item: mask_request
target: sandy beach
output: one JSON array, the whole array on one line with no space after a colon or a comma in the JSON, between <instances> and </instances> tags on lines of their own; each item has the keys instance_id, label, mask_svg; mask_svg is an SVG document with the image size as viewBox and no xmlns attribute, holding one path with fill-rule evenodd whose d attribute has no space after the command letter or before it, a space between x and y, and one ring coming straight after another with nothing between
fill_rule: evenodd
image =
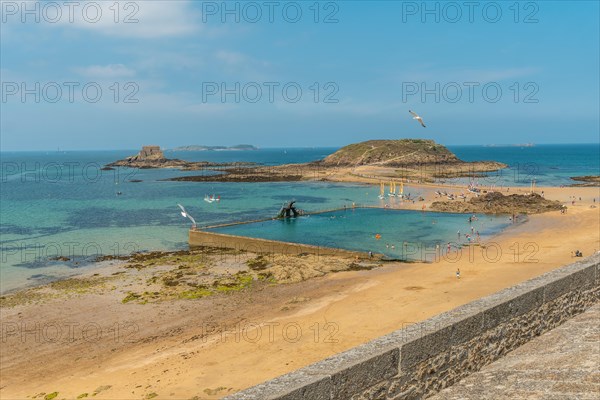
<instances>
[{"instance_id":1,"label":"sandy beach","mask_svg":"<svg viewBox=\"0 0 600 400\"><path fill-rule=\"evenodd\" d=\"M262 283L238 290L195 299L168 299L146 303L138 301L123 302L128 292L142 285L155 270L174 268L158 265L146 269L124 268L124 262L118 261L85 277L95 282L86 286L43 288L33 292L5 296L2 308L2 336L0 397L8 399L41 398L58 391L57 398L141 399L158 398L189 399L209 399L218 398L296 369L400 328L575 261L571 253L578 249L587 257L600 249L600 208L593 208L600 196L600 188L540 187L535 192L544 191L545 197L568 204L568 213L553 212L530 216L527 223L512 227L483 244L452 252L431 263L388 263L370 270L317 274L295 283L279 284ZM425 200L401 207L422 210L423 203L428 209L439 185L410 185L419 188ZM510 193L526 193L528 188L510 188ZM451 191L459 193L465 189L450 186ZM460 268L460 280L454 273Z\"/></svg>"}]
</instances>

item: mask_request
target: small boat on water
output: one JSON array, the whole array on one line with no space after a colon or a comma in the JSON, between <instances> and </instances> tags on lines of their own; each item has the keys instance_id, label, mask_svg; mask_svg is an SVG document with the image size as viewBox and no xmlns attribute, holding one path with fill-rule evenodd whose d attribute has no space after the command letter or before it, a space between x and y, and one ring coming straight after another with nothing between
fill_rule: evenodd
<instances>
[{"instance_id":1,"label":"small boat on water","mask_svg":"<svg viewBox=\"0 0 600 400\"><path fill-rule=\"evenodd\" d=\"M390 187L389 191L388 196L392 197L396 197L396 185L394 181L390 181Z\"/></svg>"},{"instance_id":2,"label":"small boat on water","mask_svg":"<svg viewBox=\"0 0 600 400\"><path fill-rule=\"evenodd\" d=\"M403 182L400 182L400 190L398 194L396 195L399 197L403 199L405 198L404 193L404 186Z\"/></svg>"},{"instance_id":3,"label":"small boat on water","mask_svg":"<svg viewBox=\"0 0 600 400\"><path fill-rule=\"evenodd\" d=\"M380 184L380 193L378 197L378 198L382 200L385 199L385 185L382 181Z\"/></svg>"},{"instance_id":4,"label":"small boat on water","mask_svg":"<svg viewBox=\"0 0 600 400\"><path fill-rule=\"evenodd\" d=\"M218 197L213 194L212 196L205 195L204 200L205 201L209 203L218 202L220 201L220 196L218 196Z\"/></svg>"}]
</instances>

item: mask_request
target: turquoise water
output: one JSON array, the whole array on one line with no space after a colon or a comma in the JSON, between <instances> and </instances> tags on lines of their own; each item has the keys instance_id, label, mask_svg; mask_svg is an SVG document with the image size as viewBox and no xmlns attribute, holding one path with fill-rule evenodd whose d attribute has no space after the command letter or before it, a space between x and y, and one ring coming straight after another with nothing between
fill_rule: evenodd
<instances>
[{"instance_id":1,"label":"turquoise water","mask_svg":"<svg viewBox=\"0 0 600 400\"><path fill-rule=\"evenodd\" d=\"M554 186L569 185L575 183L569 178L575 176L600 175L600 144L562 144L560 145L537 145L533 147L495 147L473 146L448 146L458 157L466 161L491 160L506 163L510 167L497 172L489 173L488 177L479 179L479 184L488 185L529 186L534 178L538 186Z\"/></svg>"},{"instance_id":2,"label":"turquoise water","mask_svg":"<svg viewBox=\"0 0 600 400\"><path fill-rule=\"evenodd\" d=\"M198 175L199 171L183 172L175 170L137 170L122 168L112 171L100 171L103 165L136 153L128 151L62 152L1 152L0 208L0 292L70 275L85 267L98 254L125 254L141 250L172 250L186 247L188 222L182 218L176 205L182 203L201 225L272 217L284 201L295 198L300 207L309 211L340 207L344 204L379 204L376 187L354 184L334 184L319 182L271 183L239 183L169 182L162 179L185 175ZM477 146L449 147L465 160L490 159L509 163L513 168L502 172L501 178L512 184L529 185L527 176L514 179L514 171L522 170L527 162L536 162L538 185L553 185L570 184L569 175L599 175L599 150L597 145L566 145L562 146L539 146L532 148L489 148ZM247 161L270 165L311 161L321 159L336 150L329 148L306 148L302 149L266 149L254 151L193 152L167 152L167 157L226 162ZM205 193L221 195L222 202L209 204L203 201ZM54 256L65 256L73 259L68 262L53 261ZM417 238L420 227L405 237ZM418 195L418 190L406 186L405 191ZM368 224L363 232L373 228Z\"/></svg>"},{"instance_id":3,"label":"turquoise water","mask_svg":"<svg viewBox=\"0 0 600 400\"><path fill-rule=\"evenodd\" d=\"M267 239L360 251L380 253L392 258L401 259L432 261L435 253L436 245L440 245L440 251L445 251L448 242L457 243L466 243L465 233L471 234L472 225L475 238L478 231L482 241L509 226L510 222L506 216L493 216L477 215L478 219L470 225L467 215L461 214L423 212L402 210L357 208L281 220L273 220L209 229L213 232ZM460 240L456 231L461 231ZM378 240L375 235L381 235Z\"/></svg>"}]
</instances>

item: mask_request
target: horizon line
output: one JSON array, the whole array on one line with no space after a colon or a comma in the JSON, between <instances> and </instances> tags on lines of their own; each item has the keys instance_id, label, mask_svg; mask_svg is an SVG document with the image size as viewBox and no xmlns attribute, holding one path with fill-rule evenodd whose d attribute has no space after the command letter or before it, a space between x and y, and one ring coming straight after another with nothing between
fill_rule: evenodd
<instances>
[{"instance_id":1,"label":"horizon line","mask_svg":"<svg viewBox=\"0 0 600 400\"><path fill-rule=\"evenodd\" d=\"M485 147L528 147L558 145L596 145L600 146L600 141L596 142L546 143L535 143L531 142L525 143L497 143L475 144L442 144L447 147L452 146L456 147L460 146ZM141 145L137 148L106 148L68 149L62 149L58 148L50 149L18 149L8 150L0 149L0 153L19 152L62 152L67 151L71 152L98 151L136 151L147 145ZM304 146L263 146L253 145L257 150L268 149L307 149L330 148L341 148L350 144L338 145ZM172 150L176 147L193 146L220 146L231 147L237 145L181 145L173 147L160 147L165 151ZM400 140L398 139L368 139L371 140ZM226 151L257 151L255 150L233 150ZM197 150L200 151L219 151L217 150ZM183 151L190 151L188 150L180 150Z\"/></svg>"}]
</instances>

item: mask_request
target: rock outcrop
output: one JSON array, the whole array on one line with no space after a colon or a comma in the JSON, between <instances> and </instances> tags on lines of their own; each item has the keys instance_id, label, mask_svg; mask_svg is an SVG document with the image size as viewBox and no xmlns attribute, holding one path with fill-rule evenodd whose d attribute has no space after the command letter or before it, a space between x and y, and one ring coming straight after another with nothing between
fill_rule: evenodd
<instances>
[{"instance_id":1,"label":"rock outcrop","mask_svg":"<svg viewBox=\"0 0 600 400\"><path fill-rule=\"evenodd\" d=\"M244 166L253 165L253 163L216 163L204 161L195 162L176 159L169 159L165 157L159 146L143 146L141 151L136 155L108 164L103 168L118 167L124 167L145 169L158 168L175 168L185 170L199 170L211 167L219 167Z\"/></svg>"},{"instance_id":2,"label":"rock outcrop","mask_svg":"<svg viewBox=\"0 0 600 400\"><path fill-rule=\"evenodd\" d=\"M474 197L467 201L462 201L458 200L433 202L430 209L434 211L465 213L481 213L504 214L536 214L551 211L557 211L564 207L559 201L548 200L538 194L532 194L524 195L514 194L506 196L498 192L491 192L478 197Z\"/></svg>"},{"instance_id":3,"label":"rock outcrop","mask_svg":"<svg viewBox=\"0 0 600 400\"><path fill-rule=\"evenodd\" d=\"M582 182L582 183L573 184L570 186L591 187L596 187L600 186L600 176L578 176L574 177L570 178L575 181Z\"/></svg>"}]
</instances>

